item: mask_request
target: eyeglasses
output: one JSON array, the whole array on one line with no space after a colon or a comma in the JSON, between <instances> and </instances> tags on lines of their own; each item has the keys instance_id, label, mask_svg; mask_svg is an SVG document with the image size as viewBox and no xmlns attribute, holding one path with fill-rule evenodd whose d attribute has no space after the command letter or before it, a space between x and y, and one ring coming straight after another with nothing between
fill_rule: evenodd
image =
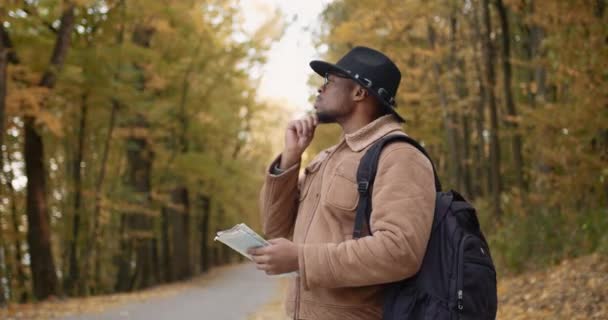
<instances>
[{"instance_id":1,"label":"eyeglasses","mask_svg":"<svg viewBox=\"0 0 608 320\"><path fill-rule=\"evenodd\" d=\"M336 73L326 73L324 76L324 81L323 86L324 88L327 87L330 82L334 82L329 79L330 74L331 75L335 76L333 77L344 78L348 78L348 76L342 74Z\"/></svg>"}]
</instances>

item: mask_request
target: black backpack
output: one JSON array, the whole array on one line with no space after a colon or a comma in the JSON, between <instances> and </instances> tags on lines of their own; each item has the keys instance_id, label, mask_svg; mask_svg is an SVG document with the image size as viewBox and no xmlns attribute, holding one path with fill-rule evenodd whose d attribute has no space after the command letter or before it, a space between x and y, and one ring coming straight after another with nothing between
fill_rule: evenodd
<instances>
[{"instance_id":1,"label":"black backpack","mask_svg":"<svg viewBox=\"0 0 608 320\"><path fill-rule=\"evenodd\" d=\"M488 245L481 231L475 210L461 195L454 191L443 192L433 164L436 188L436 204L431 234L421 268L417 274L410 278L387 285L384 301L384 312L383 319L397 320L412 319L495 319L497 310L497 298L496 273ZM383 147L387 144L398 141L409 143L418 149L432 162L424 148L411 138L404 135L390 135L379 140L366 152L359 165L357 175L359 198L353 235L354 239L362 237L362 227L366 223L368 231L371 212L371 192L377 169L378 160Z\"/></svg>"}]
</instances>

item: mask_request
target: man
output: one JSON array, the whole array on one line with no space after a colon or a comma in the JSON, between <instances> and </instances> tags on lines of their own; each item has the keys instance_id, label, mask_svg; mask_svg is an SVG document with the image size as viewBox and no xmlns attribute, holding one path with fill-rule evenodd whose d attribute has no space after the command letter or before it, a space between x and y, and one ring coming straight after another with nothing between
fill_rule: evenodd
<instances>
[{"instance_id":1,"label":"man","mask_svg":"<svg viewBox=\"0 0 608 320\"><path fill-rule=\"evenodd\" d=\"M435 202L435 190L432 166L425 156L407 143L395 143L388 145L382 152L372 193L371 235L352 240L354 221L358 197L356 173L359 162L367 149L377 140L389 134L404 134L401 128L402 119L395 111L395 96L402 75L394 63L382 53L366 47L355 47L335 64L314 60L309 64L315 72L325 77L325 82L319 89L315 104L316 114L292 121L287 126L284 151L270 166L261 195L261 210L265 236L272 238L270 246L250 250L257 268L271 275L297 271L298 275L293 282L286 301L287 312L295 319L380 319L382 315L383 284L410 277L419 270L430 234ZM320 123L338 123L344 132L338 144L318 154L305 169L302 178L298 178L301 156L312 140L316 126Z\"/></svg>"}]
</instances>

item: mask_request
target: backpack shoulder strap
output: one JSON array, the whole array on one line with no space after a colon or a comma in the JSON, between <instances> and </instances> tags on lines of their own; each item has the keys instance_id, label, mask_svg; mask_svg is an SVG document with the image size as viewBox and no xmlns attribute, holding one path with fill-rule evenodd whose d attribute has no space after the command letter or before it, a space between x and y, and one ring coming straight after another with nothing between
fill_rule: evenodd
<instances>
[{"instance_id":1,"label":"backpack shoulder strap","mask_svg":"<svg viewBox=\"0 0 608 320\"><path fill-rule=\"evenodd\" d=\"M405 142L412 145L427 157L433 167L433 171L435 182L436 192L441 191L441 185L432 161L425 149L415 140L408 136L401 134L394 134L382 138L373 144L371 148L365 153L360 162L357 173L357 185L359 194L359 198L355 220L355 225L353 235L353 239L360 238L362 234L362 229L365 221L369 221L367 227L371 235L371 231L369 228L369 224L371 212L371 189L373 185L377 171L378 162L382 149L388 144L399 141Z\"/></svg>"}]
</instances>

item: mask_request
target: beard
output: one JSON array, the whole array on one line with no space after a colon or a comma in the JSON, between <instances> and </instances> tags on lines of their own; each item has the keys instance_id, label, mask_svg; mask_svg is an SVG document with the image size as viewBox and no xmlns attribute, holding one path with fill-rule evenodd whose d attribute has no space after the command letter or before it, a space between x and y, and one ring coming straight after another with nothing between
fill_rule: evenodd
<instances>
[{"instance_id":1,"label":"beard","mask_svg":"<svg viewBox=\"0 0 608 320\"><path fill-rule=\"evenodd\" d=\"M327 124L330 123L336 123L337 121L336 117L335 115L328 112L318 111L317 110L316 115L319 123Z\"/></svg>"},{"instance_id":2,"label":"beard","mask_svg":"<svg viewBox=\"0 0 608 320\"><path fill-rule=\"evenodd\" d=\"M323 123L326 124L331 123L335 123L336 121L336 120L335 116L329 113L325 112L318 112L316 113L318 121L319 123Z\"/></svg>"}]
</instances>

